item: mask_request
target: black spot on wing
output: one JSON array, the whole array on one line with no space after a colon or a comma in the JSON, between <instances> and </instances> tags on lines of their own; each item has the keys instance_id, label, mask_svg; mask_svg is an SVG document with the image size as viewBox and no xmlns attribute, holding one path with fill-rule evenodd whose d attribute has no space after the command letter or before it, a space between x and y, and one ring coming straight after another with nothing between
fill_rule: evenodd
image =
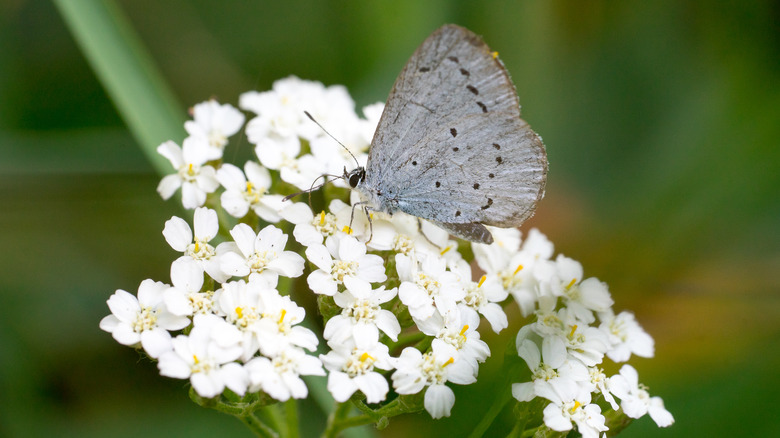
<instances>
[{"instance_id":1,"label":"black spot on wing","mask_svg":"<svg viewBox=\"0 0 780 438\"><path fill-rule=\"evenodd\" d=\"M484 114L488 112L488 110L486 106L483 102L478 101L476 102L479 107L480 107Z\"/></svg>"},{"instance_id":2,"label":"black spot on wing","mask_svg":"<svg viewBox=\"0 0 780 438\"><path fill-rule=\"evenodd\" d=\"M453 137L456 137L457 135L457 130L454 128L452 128L451 127L450 132Z\"/></svg>"},{"instance_id":3,"label":"black spot on wing","mask_svg":"<svg viewBox=\"0 0 780 438\"><path fill-rule=\"evenodd\" d=\"M471 85L467 85L467 87L466 87L471 93L475 95L479 95L479 92L477 88Z\"/></svg>"}]
</instances>

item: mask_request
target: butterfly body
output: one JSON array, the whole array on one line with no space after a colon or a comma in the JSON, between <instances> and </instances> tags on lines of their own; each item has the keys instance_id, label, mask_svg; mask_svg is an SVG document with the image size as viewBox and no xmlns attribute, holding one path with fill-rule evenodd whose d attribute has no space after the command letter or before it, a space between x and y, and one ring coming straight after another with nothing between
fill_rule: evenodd
<instances>
[{"instance_id":1,"label":"butterfly body","mask_svg":"<svg viewBox=\"0 0 780 438\"><path fill-rule=\"evenodd\" d=\"M515 89L502 63L480 38L468 30L454 25L447 25L434 32L414 53L400 74L391 92L373 140L366 167L355 169L344 176L358 192L369 209L392 214L399 210L435 223L458 237L489 244L493 238L485 226L516 227L532 215L536 205L543 195L547 170L546 154L541 140L520 117L520 108Z\"/></svg>"}]
</instances>

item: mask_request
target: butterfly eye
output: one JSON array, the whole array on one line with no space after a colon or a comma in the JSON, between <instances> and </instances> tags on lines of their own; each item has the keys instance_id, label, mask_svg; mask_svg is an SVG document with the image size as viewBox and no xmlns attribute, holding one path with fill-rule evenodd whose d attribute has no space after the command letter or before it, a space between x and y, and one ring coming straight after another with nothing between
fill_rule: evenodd
<instances>
[{"instance_id":1,"label":"butterfly eye","mask_svg":"<svg viewBox=\"0 0 780 438\"><path fill-rule=\"evenodd\" d=\"M349 177L349 183L352 188L356 188L359 182L363 179L364 175L364 173L363 169L358 169L358 170L352 173Z\"/></svg>"}]
</instances>

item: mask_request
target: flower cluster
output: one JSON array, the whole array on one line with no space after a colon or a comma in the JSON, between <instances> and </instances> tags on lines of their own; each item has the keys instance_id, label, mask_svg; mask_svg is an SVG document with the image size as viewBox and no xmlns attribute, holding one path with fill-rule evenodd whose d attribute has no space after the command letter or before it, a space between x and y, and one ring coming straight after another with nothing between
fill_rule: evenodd
<instances>
[{"instance_id":1,"label":"flower cluster","mask_svg":"<svg viewBox=\"0 0 780 438\"><path fill-rule=\"evenodd\" d=\"M544 411L544 424L560 432L576 426L583 436L596 436L607 428L599 405L592 402L592 394L599 394L614 408L633 418L649 413L662 427L674 421L659 398L650 398L630 365L609 379L598 366L605 356L619 363L633 355L652 357L653 343L629 312L614 314L607 286L595 279L584 279L580 264L561 255L553 260L553 245L536 229L523 240L518 229L490 229L496 241L491 245L459 243L438 227L407 215L374 213L369 217L353 207L360 200L339 180L334 181L324 208L313 210L310 204L283 200L293 191L309 189L323 175L336 175L365 162L370 141L383 107L380 103L363 109L364 118L359 117L346 90L292 77L275 82L271 91L246 93L240 97L240 108L255 114L245 125L246 136L255 147L257 161L247 161L242 168L222 161L227 141L244 126L245 115L231 106L209 101L195 106L181 147L171 141L161 144L157 151L170 160L176 172L163 178L157 190L167 200L180 188L183 207L194 210L193 224L174 216L164 225L163 236L180 257L172 263L170 283L143 280L136 296L119 289L107 302L112 313L99 326L123 345L139 347L158 362L161 375L189 380L195 392L205 398L218 397L226 388L239 396L261 392L278 401L307 397L308 388L301 376L328 376L327 388L337 402L383 403L389 398L421 393L424 408L434 418L449 416L456 397L447 382L464 385L476 382L480 366L492 353L478 332L482 320L496 334L509 326L504 307L510 297L532 322L521 329L517 338L518 355L530 366L534 381L513 385L513 393L520 402L539 397L551 401ZM315 294L324 327L321 335L330 350L317 356L318 335L302 325L308 314L280 284L291 285L299 293ZM345 144L341 147L305 116L305 110ZM461 254L471 252L478 269Z\"/></svg>"}]
</instances>

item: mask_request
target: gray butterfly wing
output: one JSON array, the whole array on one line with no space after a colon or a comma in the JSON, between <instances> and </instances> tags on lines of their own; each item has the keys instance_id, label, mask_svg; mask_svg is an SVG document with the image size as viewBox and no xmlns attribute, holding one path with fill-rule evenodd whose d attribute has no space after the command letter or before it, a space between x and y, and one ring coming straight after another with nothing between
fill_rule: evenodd
<instances>
[{"instance_id":1,"label":"gray butterfly wing","mask_svg":"<svg viewBox=\"0 0 780 438\"><path fill-rule=\"evenodd\" d=\"M440 222L457 224L478 223L502 227L518 226L533 214L536 205L543 195L547 169L546 155L540 138L520 119L511 114L503 112L490 112L485 114L471 114L452 122L450 127L431 132L422 140L431 153L415 157L410 161L402 164L395 170L403 177L396 184L398 208L413 215Z\"/></svg>"},{"instance_id":2,"label":"gray butterfly wing","mask_svg":"<svg viewBox=\"0 0 780 438\"><path fill-rule=\"evenodd\" d=\"M367 177L375 181L380 181L410 156L425 151L421 139L431 130L436 130L449 125L451 121L467 115L495 111L506 111L521 116L516 92L503 65L485 43L476 35L467 29L453 25L447 25L440 28L425 40L412 56L399 75L393 87L373 139L367 165Z\"/></svg>"},{"instance_id":3,"label":"gray butterfly wing","mask_svg":"<svg viewBox=\"0 0 780 438\"><path fill-rule=\"evenodd\" d=\"M473 240L484 241L487 231L479 223L503 227L518 226L533 213L536 204L543 194L547 168L546 154L540 138L521 120L517 95L504 67L479 37L467 30L456 26L445 26L428 38L414 54L396 81L372 144L366 175L366 187L375 190L403 211L438 223L454 234Z\"/></svg>"}]
</instances>

